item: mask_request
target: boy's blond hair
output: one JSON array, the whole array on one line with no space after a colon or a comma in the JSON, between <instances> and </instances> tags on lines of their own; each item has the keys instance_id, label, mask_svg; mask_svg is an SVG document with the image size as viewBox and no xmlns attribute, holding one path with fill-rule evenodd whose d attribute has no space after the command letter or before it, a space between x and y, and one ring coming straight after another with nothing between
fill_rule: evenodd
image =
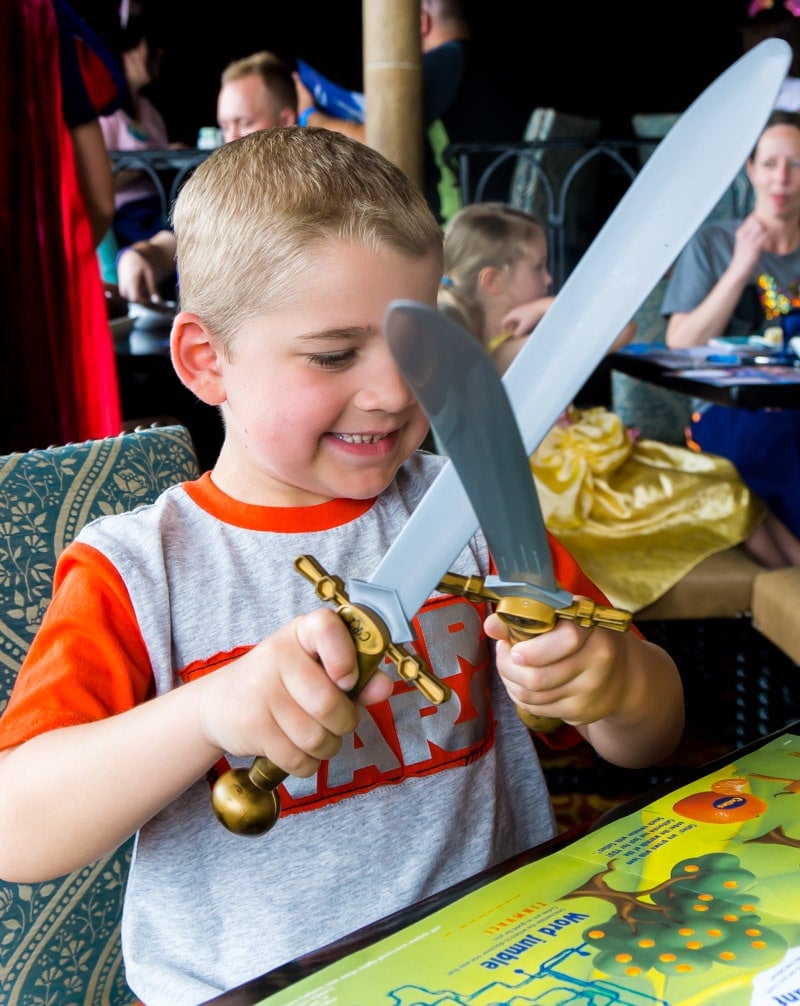
<instances>
[{"instance_id":1,"label":"boy's blond hair","mask_svg":"<svg viewBox=\"0 0 800 1006\"><path fill-rule=\"evenodd\" d=\"M316 249L331 239L354 243L378 252L388 247L417 259L431 253L441 257L443 233L425 199L398 167L372 148L336 132L320 128L291 126L262 130L223 145L196 169L180 191L173 210L181 309L197 313L228 349L235 333L246 320L282 306L303 294L304 272Z\"/></svg>"},{"instance_id":2,"label":"boy's blond hair","mask_svg":"<svg viewBox=\"0 0 800 1006\"><path fill-rule=\"evenodd\" d=\"M468 205L456 213L445 229L443 276L437 300L439 309L459 322L481 341L484 321L481 303L477 295L480 272L486 267L511 268L524 258L534 240L546 237L546 231L539 219L524 210L502 202L493 201Z\"/></svg>"}]
</instances>

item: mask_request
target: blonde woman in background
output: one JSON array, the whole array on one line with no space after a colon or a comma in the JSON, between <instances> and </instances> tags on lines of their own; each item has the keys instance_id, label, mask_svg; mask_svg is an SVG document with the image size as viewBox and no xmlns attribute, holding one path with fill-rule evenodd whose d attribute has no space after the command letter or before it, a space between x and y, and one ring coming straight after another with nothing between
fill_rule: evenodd
<instances>
[{"instance_id":1,"label":"blonde woman in background","mask_svg":"<svg viewBox=\"0 0 800 1006\"><path fill-rule=\"evenodd\" d=\"M532 455L531 466L548 529L564 543L613 603L635 612L656 600L705 557L742 542L764 566L777 567L800 563L800 542L769 512L763 502L748 489L728 459L649 439L636 439L617 415L601 406L584 409L569 407ZM445 230L444 271L438 297L438 309L467 328L483 345L501 374L505 371L552 303L546 232L537 217L504 203L486 202L463 207ZM620 334L614 345L628 343L636 331L633 321Z\"/></svg>"}]
</instances>

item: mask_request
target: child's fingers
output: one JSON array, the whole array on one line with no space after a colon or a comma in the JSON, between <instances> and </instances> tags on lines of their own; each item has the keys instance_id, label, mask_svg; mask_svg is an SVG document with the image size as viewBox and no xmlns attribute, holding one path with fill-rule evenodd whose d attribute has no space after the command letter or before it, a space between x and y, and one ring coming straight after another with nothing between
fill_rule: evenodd
<instances>
[{"instance_id":1,"label":"child's fingers","mask_svg":"<svg viewBox=\"0 0 800 1006\"><path fill-rule=\"evenodd\" d=\"M393 688L393 682L389 674L382 670L375 670L366 681L359 681L359 676L355 643L343 620L330 609L322 608L304 617L298 629L298 638L306 652L313 656L322 664L329 679L342 691L353 692L352 698L357 699L364 706L389 698Z\"/></svg>"},{"instance_id":2,"label":"child's fingers","mask_svg":"<svg viewBox=\"0 0 800 1006\"><path fill-rule=\"evenodd\" d=\"M296 620L296 631L298 641L305 652L316 659L323 666L328 677L341 691L348 691L354 688L358 681L357 655L354 641L344 622L331 608L320 608Z\"/></svg>"},{"instance_id":3,"label":"child's fingers","mask_svg":"<svg viewBox=\"0 0 800 1006\"><path fill-rule=\"evenodd\" d=\"M376 671L370 678L358 695L358 700L360 704L367 706L387 699L391 696L394 686L394 682L390 674L383 671Z\"/></svg>"}]
</instances>

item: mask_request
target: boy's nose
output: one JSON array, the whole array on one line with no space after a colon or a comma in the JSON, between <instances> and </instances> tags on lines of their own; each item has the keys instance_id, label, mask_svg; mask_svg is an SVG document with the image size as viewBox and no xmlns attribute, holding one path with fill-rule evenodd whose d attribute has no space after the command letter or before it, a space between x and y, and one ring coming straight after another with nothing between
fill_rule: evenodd
<instances>
[{"instance_id":1,"label":"boy's nose","mask_svg":"<svg viewBox=\"0 0 800 1006\"><path fill-rule=\"evenodd\" d=\"M402 412L416 401L414 394L406 383L391 354L387 348L376 361L356 400L359 407L366 411L380 410L391 413Z\"/></svg>"}]
</instances>

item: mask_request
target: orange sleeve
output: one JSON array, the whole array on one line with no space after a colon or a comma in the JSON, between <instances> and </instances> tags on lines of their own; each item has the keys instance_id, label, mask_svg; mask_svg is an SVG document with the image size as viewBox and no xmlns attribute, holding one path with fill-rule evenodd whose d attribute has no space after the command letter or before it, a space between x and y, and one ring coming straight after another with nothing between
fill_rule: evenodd
<instances>
[{"instance_id":1,"label":"orange sleeve","mask_svg":"<svg viewBox=\"0 0 800 1006\"><path fill-rule=\"evenodd\" d=\"M0 720L0 749L11 747L51 729L97 720L131 708L154 694L150 662L125 585L117 570L96 550L84 544L71 544L60 557L55 573L53 597L19 673L7 707Z\"/></svg>"},{"instance_id":2,"label":"orange sleeve","mask_svg":"<svg viewBox=\"0 0 800 1006\"><path fill-rule=\"evenodd\" d=\"M588 597L597 603L608 606L609 601L592 580L588 578L567 548L548 532L548 538L553 564L553 570L556 581L565 589L577 595Z\"/></svg>"}]
</instances>

